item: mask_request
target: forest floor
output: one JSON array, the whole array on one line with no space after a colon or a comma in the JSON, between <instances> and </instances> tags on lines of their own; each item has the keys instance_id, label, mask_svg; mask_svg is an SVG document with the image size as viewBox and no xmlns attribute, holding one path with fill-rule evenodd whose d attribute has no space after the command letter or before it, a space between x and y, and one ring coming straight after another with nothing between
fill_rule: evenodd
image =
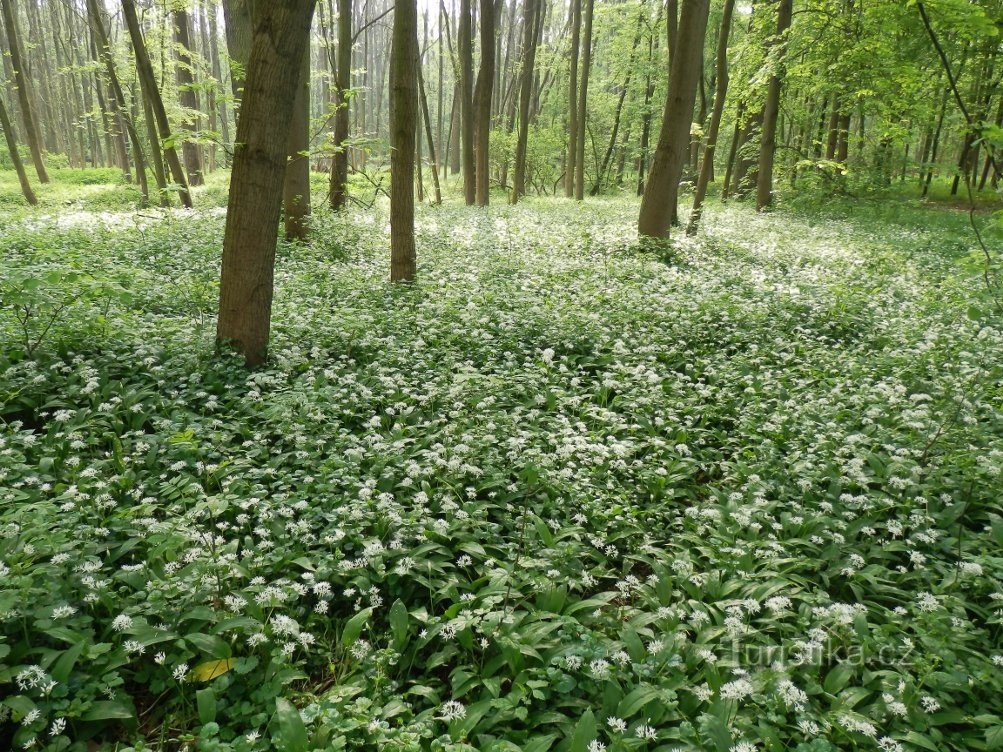
<instances>
[{"instance_id":1,"label":"forest floor","mask_svg":"<svg viewBox=\"0 0 1003 752\"><path fill-rule=\"evenodd\" d=\"M111 173L64 171L36 211L20 210L8 173L0 188L0 747L135 749L263 750L392 749L595 752L610 750L989 750L1003 748L1003 331L967 215L894 198L784 206L762 217L743 204L710 203L699 235L658 248L635 242L637 198L532 199L515 208L420 207L418 214L419 283L390 286L386 206L316 216L312 243L279 247L270 365L251 374L212 348L225 185L220 177L196 195L199 212L136 211ZM1000 235L987 229L991 253L1000 253Z\"/></svg>"}]
</instances>

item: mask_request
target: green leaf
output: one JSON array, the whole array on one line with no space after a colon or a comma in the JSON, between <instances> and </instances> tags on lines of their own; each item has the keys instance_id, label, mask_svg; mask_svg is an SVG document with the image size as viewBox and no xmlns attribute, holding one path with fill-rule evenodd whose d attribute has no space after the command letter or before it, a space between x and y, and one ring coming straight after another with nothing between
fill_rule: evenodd
<instances>
[{"instance_id":1,"label":"green leaf","mask_svg":"<svg viewBox=\"0 0 1003 752\"><path fill-rule=\"evenodd\" d=\"M399 599L394 602L389 612L389 621L393 636L393 645L396 650L400 650L406 642L407 636L409 615L406 607L402 601Z\"/></svg>"},{"instance_id":2,"label":"green leaf","mask_svg":"<svg viewBox=\"0 0 1003 752\"><path fill-rule=\"evenodd\" d=\"M192 633L185 636L185 640L202 652L216 658L229 658L231 654L230 646L226 641L217 636L200 633Z\"/></svg>"},{"instance_id":3,"label":"green leaf","mask_svg":"<svg viewBox=\"0 0 1003 752\"><path fill-rule=\"evenodd\" d=\"M648 686L641 686L630 692L619 704L617 710L617 716L624 718L629 718L649 703L660 698L660 692L655 688Z\"/></svg>"},{"instance_id":4,"label":"green leaf","mask_svg":"<svg viewBox=\"0 0 1003 752\"><path fill-rule=\"evenodd\" d=\"M134 719L135 715L132 709L121 701L97 701L92 703L89 710L82 715L82 720L87 721L122 720L130 720Z\"/></svg>"},{"instance_id":5,"label":"green leaf","mask_svg":"<svg viewBox=\"0 0 1003 752\"><path fill-rule=\"evenodd\" d=\"M997 750L1003 748L1003 725L998 725L993 727L986 729L985 735L986 741L986 750Z\"/></svg>"},{"instance_id":6,"label":"green leaf","mask_svg":"<svg viewBox=\"0 0 1003 752\"><path fill-rule=\"evenodd\" d=\"M276 748L289 752L305 752L308 746L307 730L298 710L287 700L283 698L277 698L274 718L278 725L277 733L272 735Z\"/></svg>"},{"instance_id":7,"label":"green leaf","mask_svg":"<svg viewBox=\"0 0 1003 752\"><path fill-rule=\"evenodd\" d=\"M217 703L214 691L210 687L196 691L196 700L199 719L202 724L207 724L215 721L217 710Z\"/></svg>"},{"instance_id":8,"label":"green leaf","mask_svg":"<svg viewBox=\"0 0 1003 752\"><path fill-rule=\"evenodd\" d=\"M593 713L591 708L584 713L576 726L571 742L569 752L588 752L588 745L596 739L597 732L596 721Z\"/></svg>"},{"instance_id":9,"label":"green leaf","mask_svg":"<svg viewBox=\"0 0 1003 752\"><path fill-rule=\"evenodd\" d=\"M823 684L823 689L830 694L835 695L849 683L853 673L853 666L847 663L840 663L831 670L827 675Z\"/></svg>"},{"instance_id":10,"label":"green leaf","mask_svg":"<svg viewBox=\"0 0 1003 752\"><path fill-rule=\"evenodd\" d=\"M373 608L370 607L362 610L349 619L344 628L342 636L342 644L347 647L355 643L358 639L367 621L373 612Z\"/></svg>"}]
</instances>

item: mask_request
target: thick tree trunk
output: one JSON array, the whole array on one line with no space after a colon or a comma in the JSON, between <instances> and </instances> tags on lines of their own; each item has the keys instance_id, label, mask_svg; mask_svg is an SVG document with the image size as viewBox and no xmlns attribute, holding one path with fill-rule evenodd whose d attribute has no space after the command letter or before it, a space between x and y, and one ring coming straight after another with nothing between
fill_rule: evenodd
<instances>
[{"instance_id":1,"label":"thick tree trunk","mask_svg":"<svg viewBox=\"0 0 1003 752\"><path fill-rule=\"evenodd\" d=\"M135 52L140 82L143 93L149 100L153 109L160 137L165 144L164 155L174 181L180 187L179 194L183 205L188 208L192 208L192 202L185 173L173 144L169 122L160 92L157 86L154 72L140 27L136 11L135 0L122 0L123 12Z\"/></svg>"},{"instance_id":2,"label":"thick tree trunk","mask_svg":"<svg viewBox=\"0 0 1003 752\"><path fill-rule=\"evenodd\" d=\"M709 0L682 0L682 8L672 69L670 75L661 131L642 200L637 230L641 236L668 237L669 229L677 204L679 183L684 165L689 152L690 130L709 10Z\"/></svg>"},{"instance_id":3,"label":"thick tree trunk","mask_svg":"<svg viewBox=\"0 0 1003 752\"><path fill-rule=\"evenodd\" d=\"M17 174L22 192L27 202L33 206L37 205L38 200L30 184L22 161L19 154L12 125L2 99L0 97L0 122L13 166Z\"/></svg>"},{"instance_id":4,"label":"thick tree trunk","mask_svg":"<svg viewBox=\"0 0 1003 752\"><path fill-rule=\"evenodd\" d=\"M245 82L247 65L250 53L253 30L252 16L253 8L253 0L223 0L224 20L228 55L231 62L230 76L235 108L238 112Z\"/></svg>"},{"instance_id":5,"label":"thick tree trunk","mask_svg":"<svg viewBox=\"0 0 1003 752\"><path fill-rule=\"evenodd\" d=\"M569 97L568 102L568 148L566 161L565 182L565 195L569 198L574 196L575 171L576 160L578 152L577 141L579 131L578 118L578 69L582 14L582 0L571 0L571 21L572 33L570 53Z\"/></svg>"},{"instance_id":6,"label":"thick tree trunk","mask_svg":"<svg viewBox=\"0 0 1003 752\"><path fill-rule=\"evenodd\" d=\"M792 0L779 0L776 36L771 44L772 47L783 46L775 61L776 68L770 78L764 112L757 178L757 192L756 201L757 211L763 211L772 204L774 162L775 162L777 124L780 108L780 98L784 77L786 46L785 36L792 19Z\"/></svg>"},{"instance_id":7,"label":"thick tree trunk","mask_svg":"<svg viewBox=\"0 0 1003 752\"><path fill-rule=\"evenodd\" d=\"M524 0L523 15L523 49L519 107L519 124L516 149L511 203L516 204L521 196L525 194L525 180L529 125L529 115L535 71L536 39L536 15L538 11L538 0Z\"/></svg>"},{"instance_id":8,"label":"thick tree trunk","mask_svg":"<svg viewBox=\"0 0 1003 752\"><path fill-rule=\"evenodd\" d=\"M195 89L194 66L190 36L190 23L187 11L177 10L173 12L175 28L175 42L177 46L178 63L176 73L176 80L179 102L185 110L181 128L186 132L182 148L189 186L198 186L204 183L204 168L200 146L192 138L199 128L196 114L199 110L198 98Z\"/></svg>"},{"instance_id":9,"label":"thick tree trunk","mask_svg":"<svg viewBox=\"0 0 1003 752\"><path fill-rule=\"evenodd\" d=\"M12 0L0 0L3 17L8 43L8 50L24 127L24 136L29 148L38 178L42 184L50 181L43 161L41 132L33 107L29 80L25 70L19 31L16 19Z\"/></svg>"},{"instance_id":10,"label":"thick tree trunk","mask_svg":"<svg viewBox=\"0 0 1003 752\"><path fill-rule=\"evenodd\" d=\"M338 0L338 36L336 86L336 107L333 140L336 151L333 155L330 184L330 203L332 210L340 210L346 204L349 159L347 142L349 137L350 114L348 92L351 87L352 43L352 0Z\"/></svg>"},{"instance_id":11,"label":"thick tree trunk","mask_svg":"<svg viewBox=\"0 0 1003 752\"><path fill-rule=\"evenodd\" d=\"M311 209L310 188L310 48L308 43L301 65L302 69L297 86L291 119L288 146L289 161L285 172L283 189L284 227L286 240L304 241L308 234Z\"/></svg>"},{"instance_id":12,"label":"thick tree trunk","mask_svg":"<svg viewBox=\"0 0 1003 752\"><path fill-rule=\"evenodd\" d=\"M439 167L437 159L436 143L433 134L432 126L424 82L424 77L420 60L417 66L417 72L421 107L423 119L425 124L426 136L432 173L434 196L434 204L438 205L442 203L439 175ZM418 138L420 143L420 133Z\"/></svg>"},{"instance_id":13,"label":"thick tree trunk","mask_svg":"<svg viewBox=\"0 0 1003 752\"><path fill-rule=\"evenodd\" d=\"M217 341L234 345L250 366L262 363L266 356L270 326L275 254L292 109L302 68L302 59L308 43L315 0L274 0L258 9L254 17L254 29L237 132L224 236Z\"/></svg>"},{"instance_id":14,"label":"thick tree trunk","mask_svg":"<svg viewBox=\"0 0 1003 752\"><path fill-rule=\"evenodd\" d=\"M491 127L491 107L495 62L495 38L494 9L492 0L480 0L480 68L478 74L474 100L475 114L475 201L478 206L487 206L489 202L490 178L490 162L489 147Z\"/></svg>"},{"instance_id":15,"label":"thick tree trunk","mask_svg":"<svg viewBox=\"0 0 1003 752\"><path fill-rule=\"evenodd\" d=\"M395 0L395 7L390 59L391 205L390 213L391 231L391 281L412 281L416 274L416 256L414 230L414 177L418 96L417 78L415 68L419 58L417 39L417 13L415 0Z\"/></svg>"},{"instance_id":16,"label":"thick tree trunk","mask_svg":"<svg viewBox=\"0 0 1003 752\"><path fill-rule=\"evenodd\" d=\"M460 0L460 15L458 32L459 60L460 69L461 133L462 164L465 204L474 205L476 198L476 182L474 149L475 131L473 93L473 67L471 13L471 0Z\"/></svg>"},{"instance_id":17,"label":"thick tree trunk","mask_svg":"<svg viewBox=\"0 0 1003 752\"><path fill-rule=\"evenodd\" d=\"M588 88L591 69L592 35L594 0L585 0L584 28L582 38L582 57L581 86L578 98L578 114L577 118L578 132L576 143L577 152L575 160L575 199L580 201L584 199L585 163L585 140L586 132Z\"/></svg>"},{"instance_id":18,"label":"thick tree trunk","mask_svg":"<svg viewBox=\"0 0 1003 752\"><path fill-rule=\"evenodd\" d=\"M728 89L729 79L727 55L727 49L735 0L726 0L719 32L716 54L716 86L710 124L707 135L700 172L695 191L693 207L686 233L690 235L695 234L702 214L702 206L713 171L714 160L721 121Z\"/></svg>"}]
</instances>

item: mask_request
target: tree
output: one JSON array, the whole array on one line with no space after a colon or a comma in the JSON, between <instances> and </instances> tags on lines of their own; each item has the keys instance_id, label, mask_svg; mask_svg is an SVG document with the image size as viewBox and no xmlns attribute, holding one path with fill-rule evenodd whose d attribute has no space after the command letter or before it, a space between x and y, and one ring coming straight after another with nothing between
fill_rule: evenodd
<instances>
[{"instance_id":1,"label":"tree","mask_svg":"<svg viewBox=\"0 0 1003 752\"><path fill-rule=\"evenodd\" d=\"M87 11L100 58L105 66L109 84L111 99L116 109L120 121L124 124L133 147L133 156L142 196L142 206L149 202L149 193L141 141L131 115L125 103L124 92L119 80L102 18L98 0L87 0Z\"/></svg>"},{"instance_id":2,"label":"tree","mask_svg":"<svg viewBox=\"0 0 1003 752\"><path fill-rule=\"evenodd\" d=\"M237 129L223 246L217 341L233 345L244 357L249 366L261 364L266 356L270 326L275 254L292 110L302 69L302 59L308 44L315 0L272 0L256 8L251 48Z\"/></svg>"},{"instance_id":3,"label":"tree","mask_svg":"<svg viewBox=\"0 0 1003 752\"><path fill-rule=\"evenodd\" d=\"M26 74L20 40L20 33L13 7L12 0L0 0L0 8L2 12L8 43L8 50L13 71L18 100L20 106L25 139L28 144L32 159L40 183L50 182L44 163L42 152L42 137L33 107L29 80Z\"/></svg>"},{"instance_id":4,"label":"tree","mask_svg":"<svg viewBox=\"0 0 1003 752\"><path fill-rule=\"evenodd\" d=\"M472 205L476 202L476 184L474 154L474 118L472 73L473 67L471 15L471 0L460 0L460 15L458 27L458 35L460 78L460 104L462 164L465 204Z\"/></svg>"},{"instance_id":5,"label":"tree","mask_svg":"<svg viewBox=\"0 0 1003 752\"><path fill-rule=\"evenodd\" d=\"M288 149L289 159L284 179L283 202L285 221L285 236L287 240L305 240L308 233L309 217L311 209L310 196L310 50L308 44L303 56L301 64L302 68L297 86L290 126Z\"/></svg>"},{"instance_id":6,"label":"tree","mask_svg":"<svg viewBox=\"0 0 1003 752\"><path fill-rule=\"evenodd\" d=\"M390 60L391 198L391 281L412 281L416 273L416 257L414 231L414 178L418 99L416 68L419 59L417 39L417 10L415 0L395 0Z\"/></svg>"},{"instance_id":7,"label":"tree","mask_svg":"<svg viewBox=\"0 0 1003 752\"><path fill-rule=\"evenodd\" d=\"M183 205L188 208L192 208L192 201L185 173L174 145L170 125L151 62L140 27L134 0L122 0L123 13L134 50L142 94L149 102L154 112L157 128L164 145L164 156L174 181L179 187L179 195Z\"/></svg>"},{"instance_id":8,"label":"tree","mask_svg":"<svg viewBox=\"0 0 1003 752\"><path fill-rule=\"evenodd\" d=\"M189 186L198 186L204 184L204 167L200 146L191 138L198 131L197 114L199 107L194 72L189 18L186 10L174 10L175 39L178 61L176 76L179 102L184 109L182 127L186 132L182 148Z\"/></svg>"},{"instance_id":9,"label":"tree","mask_svg":"<svg viewBox=\"0 0 1003 752\"><path fill-rule=\"evenodd\" d=\"M247 65L250 53L253 31L252 16L254 8L253 0L223 0L223 5L227 50L230 62L231 85L235 106L239 108L245 81Z\"/></svg>"},{"instance_id":10,"label":"tree","mask_svg":"<svg viewBox=\"0 0 1003 752\"><path fill-rule=\"evenodd\" d=\"M330 203L332 210L340 210L345 204L347 197L348 165L348 145L350 118L350 108L349 91L351 87L352 47L353 42L352 29L352 0L338 0L338 39L335 87L336 94L333 139L335 151L332 161L330 184Z\"/></svg>"},{"instance_id":11,"label":"tree","mask_svg":"<svg viewBox=\"0 0 1003 752\"><path fill-rule=\"evenodd\" d=\"M10 157L18 178L22 192L27 202L33 206L37 205L38 200L31 186L18 150L17 144L15 139L12 125L2 98L0 98L0 122L7 145Z\"/></svg>"},{"instance_id":12,"label":"tree","mask_svg":"<svg viewBox=\"0 0 1003 752\"><path fill-rule=\"evenodd\" d=\"M639 216L638 231L641 236L668 237L678 198L678 186L689 151L691 122L709 12L709 0L682 0L682 9L679 21L673 65L671 70L660 135L643 195Z\"/></svg>"},{"instance_id":13,"label":"tree","mask_svg":"<svg viewBox=\"0 0 1003 752\"><path fill-rule=\"evenodd\" d=\"M780 97L783 80L783 61L786 44L785 35L791 24L792 16L792 0L780 0L778 10L777 32L771 46L777 55L772 62L775 67L770 80L766 101L764 107L759 160L757 176L757 210L761 211L768 207L772 201L774 160L776 148L776 134L780 105Z\"/></svg>"},{"instance_id":14,"label":"tree","mask_svg":"<svg viewBox=\"0 0 1003 752\"><path fill-rule=\"evenodd\" d=\"M686 234L695 234L701 217L702 206L713 171L716 148L729 82L727 53L731 22L734 8L734 0L726 0L719 32L716 54L716 87L710 125L708 131L690 219Z\"/></svg>"},{"instance_id":15,"label":"tree","mask_svg":"<svg viewBox=\"0 0 1003 752\"><path fill-rule=\"evenodd\" d=\"M581 86L577 104L578 105L577 122L578 133L575 139L576 149L576 155L574 165L574 196L576 200L584 200L584 168L588 89L591 65L593 13L594 9L594 0L585 0L586 4L585 11L582 57Z\"/></svg>"},{"instance_id":16,"label":"tree","mask_svg":"<svg viewBox=\"0 0 1003 752\"><path fill-rule=\"evenodd\" d=\"M581 8L582 0L571 0L571 23L572 33L570 53L570 64L568 106L568 148L566 158L565 185L565 195L569 198L574 197L575 166L578 152L577 139L579 133L577 96L578 90L578 69L581 27Z\"/></svg>"},{"instance_id":17,"label":"tree","mask_svg":"<svg viewBox=\"0 0 1003 752\"><path fill-rule=\"evenodd\" d=\"M489 202L490 173L489 145L490 141L492 92L495 64L495 29L493 0L480 0L480 63L474 100L475 114L475 199L478 206L487 206Z\"/></svg>"},{"instance_id":18,"label":"tree","mask_svg":"<svg viewBox=\"0 0 1003 752\"><path fill-rule=\"evenodd\" d=\"M519 118L511 203L516 204L525 191L525 178L529 125L536 50L536 19L538 0L524 0L523 11L523 55L520 85Z\"/></svg>"}]
</instances>

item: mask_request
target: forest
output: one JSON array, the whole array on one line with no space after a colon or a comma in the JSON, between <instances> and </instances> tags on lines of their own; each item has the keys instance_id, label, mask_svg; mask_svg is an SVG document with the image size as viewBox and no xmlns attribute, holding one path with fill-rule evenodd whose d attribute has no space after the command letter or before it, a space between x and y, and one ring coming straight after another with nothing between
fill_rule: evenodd
<instances>
[{"instance_id":1,"label":"forest","mask_svg":"<svg viewBox=\"0 0 1003 752\"><path fill-rule=\"evenodd\" d=\"M52 752L478 752L1003 752L1003 3L999 0L0 0L0 666L0 749Z\"/></svg>"}]
</instances>

